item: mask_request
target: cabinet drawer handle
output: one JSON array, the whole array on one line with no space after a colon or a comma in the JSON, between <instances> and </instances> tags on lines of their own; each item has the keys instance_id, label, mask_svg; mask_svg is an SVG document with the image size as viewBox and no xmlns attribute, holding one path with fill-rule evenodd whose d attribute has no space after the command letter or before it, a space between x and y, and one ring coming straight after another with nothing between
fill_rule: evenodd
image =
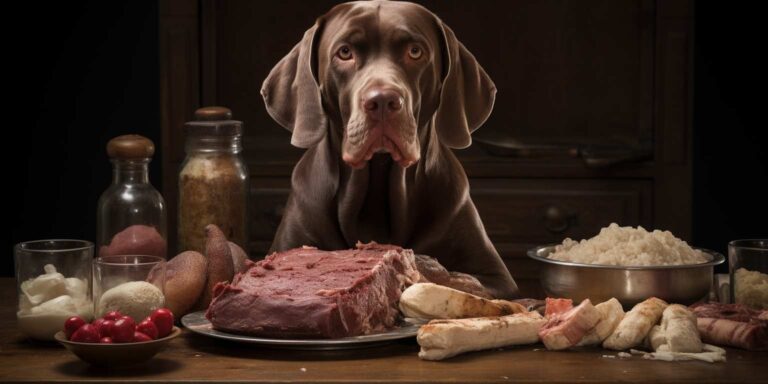
<instances>
[{"instance_id":1,"label":"cabinet drawer handle","mask_svg":"<svg viewBox=\"0 0 768 384\"><path fill-rule=\"evenodd\" d=\"M579 154L584 163L587 167L598 168L602 168L624 163L638 163L652 158L652 147L645 146L641 147L601 147L587 146L579 149Z\"/></svg>"},{"instance_id":2,"label":"cabinet drawer handle","mask_svg":"<svg viewBox=\"0 0 768 384\"><path fill-rule=\"evenodd\" d=\"M637 163L651 159L653 155L653 144L646 140L636 145L619 146L611 145L581 145L575 144L569 145L538 143L539 144L528 143L503 136L501 137L473 137L473 139L486 149L491 154L497 156L506 156L528 158L580 158L586 167L595 168L603 168L624 163Z\"/></svg>"},{"instance_id":3,"label":"cabinet drawer handle","mask_svg":"<svg viewBox=\"0 0 768 384\"><path fill-rule=\"evenodd\" d=\"M557 234L561 234L568 230L576 222L577 214L568 213L563 209L555 205L551 205L545 209L543 218L544 226L550 233Z\"/></svg>"}]
</instances>

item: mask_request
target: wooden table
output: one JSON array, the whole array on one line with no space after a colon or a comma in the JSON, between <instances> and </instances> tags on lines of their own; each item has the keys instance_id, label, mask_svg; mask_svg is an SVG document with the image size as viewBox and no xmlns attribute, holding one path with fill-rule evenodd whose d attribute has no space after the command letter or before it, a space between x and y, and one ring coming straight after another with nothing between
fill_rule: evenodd
<instances>
[{"instance_id":1,"label":"wooden table","mask_svg":"<svg viewBox=\"0 0 768 384\"><path fill-rule=\"evenodd\" d=\"M614 352L595 349L561 352L550 352L537 345L465 354L443 362L422 361L417 356L418 346L415 340L404 340L380 347L341 351L314 351L280 350L224 342L185 332L166 349L145 365L123 370L107 370L90 367L57 344L42 344L26 340L15 330L15 298L14 279L2 278L0 282L0 298L4 304L0 312L0 382L100 382L104 381L127 382L431 382L617 382L665 382L722 383L768 382L768 353L751 352L729 349L726 363L647 361L637 357L629 359L609 358Z\"/></svg>"}]
</instances>

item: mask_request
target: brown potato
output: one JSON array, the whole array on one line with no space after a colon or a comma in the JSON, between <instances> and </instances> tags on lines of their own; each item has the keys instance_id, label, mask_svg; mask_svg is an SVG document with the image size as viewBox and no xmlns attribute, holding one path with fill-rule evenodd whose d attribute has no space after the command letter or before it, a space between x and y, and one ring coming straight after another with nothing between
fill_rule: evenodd
<instances>
[{"instance_id":1,"label":"brown potato","mask_svg":"<svg viewBox=\"0 0 768 384\"><path fill-rule=\"evenodd\" d=\"M184 316L196 304L205 286L207 274L207 261L205 257L198 252L192 251L187 251L179 254L166 263L166 274L164 291L165 297L165 306L172 311L177 320ZM156 280L159 278L155 270L151 271L147 280L151 283L158 285Z\"/></svg>"},{"instance_id":2,"label":"brown potato","mask_svg":"<svg viewBox=\"0 0 768 384\"><path fill-rule=\"evenodd\" d=\"M464 273L456 272L450 272L434 258L426 255L416 254L416 266L422 277L419 282L428 282L452 288L481 297L490 299L492 296L475 277Z\"/></svg>"},{"instance_id":3,"label":"brown potato","mask_svg":"<svg viewBox=\"0 0 768 384\"><path fill-rule=\"evenodd\" d=\"M216 225L210 224L205 227L206 237L205 254L208 264L208 271L206 283L202 293L195 307L199 310L207 309L212 299L214 285L220 282L230 282L234 274L234 266L229 243L221 230Z\"/></svg>"},{"instance_id":4,"label":"brown potato","mask_svg":"<svg viewBox=\"0 0 768 384\"><path fill-rule=\"evenodd\" d=\"M246 269L246 260L250 260L247 254L240 246L230 241L228 243L230 250L232 258L234 269L235 274L242 272Z\"/></svg>"},{"instance_id":5,"label":"brown potato","mask_svg":"<svg viewBox=\"0 0 768 384\"><path fill-rule=\"evenodd\" d=\"M478 279L471 275L459 272L450 272L450 280L442 285L484 298L490 299L493 298L492 296L479 281Z\"/></svg>"},{"instance_id":6,"label":"brown potato","mask_svg":"<svg viewBox=\"0 0 768 384\"><path fill-rule=\"evenodd\" d=\"M423 278L418 282L430 282L441 285L444 285L449 282L451 277L450 274L436 259L426 255L416 254L415 257L417 269Z\"/></svg>"}]
</instances>

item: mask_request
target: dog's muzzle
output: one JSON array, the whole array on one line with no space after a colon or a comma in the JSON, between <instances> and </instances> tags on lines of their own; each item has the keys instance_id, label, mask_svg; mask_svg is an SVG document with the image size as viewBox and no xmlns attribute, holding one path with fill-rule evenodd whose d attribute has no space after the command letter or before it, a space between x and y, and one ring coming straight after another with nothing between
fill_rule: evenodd
<instances>
[{"instance_id":1,"label":"dog's muzzle","mask_svg":"<svg viewBox=\"0 0 768 384\"><path fill-rule=\"evenodd\" d=\"M365 164L376 153L389 153L394 161L406 168L418 161L420 157L415 120L412 112L403 93L395 87L377 84L366 88L361 92L358 101L358 112L351 117L347 127L347 135L344 145L342 157L345 162L355 169L363 168Z\"/></svg>"}]
</instances>

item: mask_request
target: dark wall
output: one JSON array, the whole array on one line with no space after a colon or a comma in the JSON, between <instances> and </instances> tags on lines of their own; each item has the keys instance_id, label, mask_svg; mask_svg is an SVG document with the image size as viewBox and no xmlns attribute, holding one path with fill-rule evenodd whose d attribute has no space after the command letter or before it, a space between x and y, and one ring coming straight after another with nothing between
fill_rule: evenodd
<instances>
[{"instance_id":1,"label":"dark wall","mask_svg":"<svg viewBox=\"0 0 768 384\"><path fill-rule=\"evenodd\" d=\"M5 60L11 64L4 80L10 108L6 109L5 140L6 163L13 174L7 184L10 233L2 238L7 255L0 263L0 275L13 276L12 246L19 241L48 238L80 238L94 240L96 202L100 193L110 183L110 166L105 153L105 145L109 138L126 133L138 133L148 136L159 145L158 8L156 2L119 2L75 1L41 5L33 3L6 10L6 15L16 15L23 24L3 24L3 34L11 43ZM765 109L764 84L758 84L758 79L764 78L764 63L756 58L763 45L759 14L733 5L729 10L724 3L696 3L696 26L694 124L694 245L725 251L727 240L749 237L768 237L768 201L764 181L768 176L765 117L758 114ZM160 171L157 160L151 171L152 182L159 187Z\"/></svg>"},{"instance_id":2,"label":"dark wall","mask_svg":"<svg viewBox=\"0 0 768 384\"><path fill-rule=\"evenodd\" d=\"M693 244L727 253L727 243L731 240L743 238L768 238L768 190L765 185L768 178L768 132L765 112L768 99L765 94L766 62L760 58L765 42L762 16L746 7L724 2L696 2L696 24L694 90L694 140Z\"/></svg>"},{"instance_id":3,"label":"dark wall","mask_svg":"<svg viewBox=\"0 0 768 384\"><path fill-rule=\"evenodd\" d=\"M4 57L7 66L2 79L11 107L5 109L7 123L3 127L7 169L11 170L10 182L6 182L9 234L3 237L2 247L7 252L0 262L0 275L13 276L12 245L20 241L50 238L71 238L95 240L96 203L100 194L111 182L111 167L104 147L110 138L124 133L138 133L149 137L159 146L158 6L155 1L70 1L64 2L14 2L15 9L4 9L5 17L18 19L16 23L3 25L3 37L11 44ZM155 185L161 180L159 158L149 172Z\"/></svg>"}]
</instances>

